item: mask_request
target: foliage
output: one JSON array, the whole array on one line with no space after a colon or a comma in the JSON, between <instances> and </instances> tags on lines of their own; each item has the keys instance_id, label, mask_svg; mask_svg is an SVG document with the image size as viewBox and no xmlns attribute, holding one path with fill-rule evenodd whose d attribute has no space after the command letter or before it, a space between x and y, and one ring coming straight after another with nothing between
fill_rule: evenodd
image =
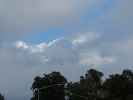
<instances>
[{"instance_id":1,"label":"foliage","mask_svg":"<svg viewBox=\"0 0 133 100\"><path fill-rule=\"evenodd\" d=\"M66 78L63 76L58 72L53 72L49 74L44 74L44 76L43 77L39 77L39 76L35 78L33 84L32 83L33 96L32 100L62 100L66 100L63 98L67 97L67 100L133 100L133 73L132 71L127 69L125 70L123 70L123 72L119 74L118 73L110 75L107 79L103 80L102 81L103 73L98 71L94 69L91 69L87 71L85 75L80 77L80 81L74 82L67 82ZM38 92L37 90L38 90L43 87L47 87L49 88L43 89ZM60 84L58 83L63 83L63 85L59 86L54 84ZM56 85L54 86L50 87L47 86L52 86L50 85ZM39 93L39 99L38 99L38 95ZM67 85L64 84L67 83Z\"/></svg>"},{"instance_id":2,"label":"foliage","mask_svg":"<svg viewBox=\"0 0 133 100\"><path fill-rule=\"evenodd\" d=\"M106 91L108 91L109 94L108 97L109 98L112 100L116 99L121 100L132 100L133 98L132 98L128 98L132 96L133 97L133 72L129 70L124 70L122 74L118 74L110 75L110 77L104 82L103 86Z\"/></svg>"},{"instance_id":3,"label":"foliage","mask_svg":"<svg viewBox=\"0 0 133 100\"><path fill-rule=\"evenodd\" d=\"M34 95L32 99L33 100L37 100L39 97L39 100L45 100L43 99L50 100L54 100L56 98L58 100L65 100L64 97L65 97L64 86L67 81L65 77L63 76L58 72L53 72L49 74L44 74L44 75L43 77L39 77L37 76L34 80L33 84L32 85L33 95ZM60 85L55 86L53 85L58 84Z\"/></svg>"},{"instance_id":4,"label":"foliage","mask_svg":"<svg viewBox=\"0 0 133 100\"><path fill-rule=\"evenodd\" d=\"M0 100L4 100L4 97L1 93L0 96Z\"/></svg>"}]
</instances>

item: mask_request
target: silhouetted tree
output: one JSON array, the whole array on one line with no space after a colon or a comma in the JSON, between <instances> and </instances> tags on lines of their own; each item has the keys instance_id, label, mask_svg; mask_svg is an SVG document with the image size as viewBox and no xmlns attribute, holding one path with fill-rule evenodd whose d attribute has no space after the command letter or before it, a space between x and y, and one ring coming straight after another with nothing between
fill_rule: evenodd
<instances>
[{"instance_id":1,"label":"silhouetted tree","mask_svg":"<svg viewBox=\"0 0 133 100\"><path fill-rule=\"evenodd\" d=\"M91 69L87 71L85 75L80 77L80 81L75 82L71 82L67 83L67 87L65 84L67 81L65 77L63 76L58 72L53 72L49 74L44 74L44 76L43 77L39 77L39 76L35 78L33 84L32 83L33 96L32 100L38 100L38 94L40 99L39 100L65 100L65 96L67 95L67 100L68 100L69 97L69 100L133 100L133 72L130 70L129 69L123 70L123 72L119 74L113 74L103 81L102 79L103 75L103 73L98 71L94 69ZM61 84L63 83L63 85L48 87L55 84ZM44 87L46 89L40 89ZM39 92L37 91L38 89L39 91Z\"/></svg>"},{"instance_id":2,"label":"silhouetted tree","mask_svg":"<svg viewBox=\"0 0 133 100\"><path fill-rule=\"evenodd\" d=\"M109 98L109 100L128 100L132 100L133 98L131 98L131 96L133 97L133 74L131 70L124 70L122 74L118 74L110 75L110 77L104 82L103 86L104 88L108 93L109 94L107 98ZM130 96L130 99L129 98Z\"/></svg>"},{"instance_id":3,"label":"silhouetted tree","mask_svg":"<svg viewBox=\"0 0 133 100\"><path fill-rule=\"evenodd\" d=\"M102 83L102 79L101 79L103 75L103 73L93 69L89 69L91 70L88 70L86 74L84 75L86 76L82 76L81 75L80 80L79 82L71 83L69 86L70 91L73 93L79 94L80 95L85 97L87 98L83 98L79 96L73 95L70 96L70 100L84 100L82 99L94 100L99 97L98 96L97 94L101 87Z\"/></svg>"},{"instance_id":4,"label":"silhouetted tree","mask_svg":"<svg viewBox=\"0 0 133 100\"><path fill-rule=\"evenodd\" d=\"M36 77L34 80L33 85L32 83L33 96L32 100L38 100L38 96L39 96L39 100L65 100L64 96L65 98L64 86L67 81L65 77L58 72L53 72L49 74L44 74L44 76L42 77ZM54 85L57 84L59 85Z\"/></svg>"},{"instance_id":5,"label":"silhouetted tree","mask_svg":"<svg viewBox=\"0 0 133 100\"><path fill-rule=\"evenodd\" d=\"M5 100L3 95L1 93L0 96L0 100Z\"/></svg>"}]
</instances>

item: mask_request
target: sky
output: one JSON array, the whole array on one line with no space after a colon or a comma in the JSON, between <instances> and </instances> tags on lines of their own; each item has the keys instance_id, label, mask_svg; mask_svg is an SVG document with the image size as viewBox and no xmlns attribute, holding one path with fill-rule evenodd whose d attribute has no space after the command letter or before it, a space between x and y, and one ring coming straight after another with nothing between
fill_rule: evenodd
<instances>
[{"instance_id":1,"label":"sky","mask_svg":"<svg viewBox=\"0 0 133 100\"><path fill-rule=\"evenodd\" d=\"M6 100L29 100L32 95L30 88L32 84L34 77L38 75L42 75L44 73L48 73L52 71L60 71L64 75L70 80L77 81L79 78L79 76L84 74L87 69L94 68L101 71L106 75L113 73L120 72L124 69L133 69L133 65L132 61L133 57L133 19L133 15L132 10L133 0L0 0L0 81L0 92L5 96Z\"/></svg>"}]
</instances>

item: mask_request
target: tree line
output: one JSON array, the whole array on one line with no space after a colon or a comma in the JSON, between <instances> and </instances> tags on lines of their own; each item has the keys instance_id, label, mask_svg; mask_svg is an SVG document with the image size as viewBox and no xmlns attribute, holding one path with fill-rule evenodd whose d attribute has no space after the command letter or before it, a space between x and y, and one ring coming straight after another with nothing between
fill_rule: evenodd
<instances>
[{"instance_id":1,"label":"tree line","mask_svg":"<svg viewBox=\"0 0 133 100\"><path fill-rule=\"evenodd\" d=\"M108 78L104 79L102 78L104 77L103 73L97 70L93 69L89 69L85 74L86 75L80 76L80 80L76 82L68 82L66 78L59 72L52 72L48 74L43 74L43 76L36 76L33 81L31 89L33 93L31 100L133 100L133 74L132 70L126 69L119 73L109 75ZM3 95L1 93L0 96L0 100L5 100Z\"/></svg>"},{"instance_id":2,"label":"tree line","mask_svg":"<svg viewBox=\"0 0 133 100\"><path fill-rule=\"evenodd\" d=\"M42 77L38 76L34 78L34 80L32 84L33 98L32 96L31 100L133 100L133 73L132 71L127 69L122 71L122 73L118 73L110 75L109 76L107 79L103 79L104 76L103 73L94 69L89 69L91 70L86 71L86 74L82 76L80 76L80 80L76 82L68 82L66 78L59 72L52 72L48 74L43 74L43 76Z\"/></svg>"}]
</instances>

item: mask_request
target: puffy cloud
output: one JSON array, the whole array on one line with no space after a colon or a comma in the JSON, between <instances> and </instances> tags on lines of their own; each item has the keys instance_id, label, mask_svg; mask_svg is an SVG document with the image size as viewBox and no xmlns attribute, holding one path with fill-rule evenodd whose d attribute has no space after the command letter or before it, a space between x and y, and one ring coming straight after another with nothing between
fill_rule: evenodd
<instances>
[{"instance_id":1,"label":"puffy cloud","mask_svg":"<svg viewBox=\"0 0 133 100\"><path fill-rule=\"evenodd\" d=\"M92 53L92 49L88 48L92 46L93 42L98 41L100 34L96 33L86 32L87 33L77 34L75 35L71 38L61 38L53 40L47 43L45 42L43 42L39 44L29 44L22 41L20 41L16 42L16 48L19 50L23 50L31 54L31 56L34 55L40 55L38 56L41 62L45 64L46 63L52 65L63 66L71 63L72 64L77 63L75 64L90 66L90 65L99 66L106 64L114 63L116 59L110 56L102 55L102 52L97 51L97 48L91 47L94 49ZM89 47L87 46L88 44L89 46ZM80 47L82 46L83 48Z\"/></svg>"},{"instance_id":2,"label":"puffy cloud","mask_svg":"<svg viewBox=\"0 0 133 100\"><path fill-rule=\"evenodd\" d=\"M106 5L101 7L101 6L105 0L36 0L0 0L0 61L1 65L0 76L1 82L0 89L7 95L7 99L14 100L27 100L31 97L30 91L30 87L32 82L32 78L37 75L41 73L48 72L55 70L61 71L66 76L70 79L77 80L80 75L92 66L101 69L105 72L121 71L124 68L130 68L127 66L132 66L133 53L132 52L133 46L132 48L133 39L131 35L133 31L131 25L132 27L132 0L120 0L116 1L113 7L96 19L92 15L89 24L91 26L84 26L88 28L82 31L87 31L92 27L91 31L97 31L95 32L81 32L67 35L68 37L56 39L49 42L43 42L38 44L28 43L24 41L17 41L24 36L28 36L32 34L47 30L48 28L61 26L66 28L70 27L68 31L75 30L75 29L79 23L79 31L83 23L80 23L82 14L89 12L89 11L97 15L94 10L98 10L95 8L100 7L106 9ZM13 48L8 41L13 39L16 41L13 45L15 46ZM98 31L103 32L102 36ZM101 9L97 13L102 13ZM1 44L3 40L5 44ZM105 68L105 65L110 66ZM85 19L87 23L88 19ZM88 65L90 67L84 67Z\"/></svg>"},{"instance_id":3,"label":"puffy cloud","mask_svg":"<svg viewBox=\"0 0 133 100\"><path fill-rule=\"evenodd\" d=\"M114 57L110 57L106 56L105 57L101 55L97 52L90 52L86 53L81 53L80 56L80 63L87 66L97 67L102 65L107 64L115 63L115 58Z\"/></svg>"},{"instance_id":4,"label":"puffy cloud","mask_svg":"<svg viewBox=\"0 0 133 100\"><path fill-rule=\"evenodd\" d=\"M102 69L105 72L109 71L107 72L119 71L124 68L130 68L128 67L121 67L122 64L127 66L132 63L131 58L132 60L132 38L126 38L123 40L111 41L100 41L104 39L103 38L104 34L90 32L87 32L78 34L80 33L75 34L71 37L66 37L53 40L48 42L44 42L37 44L29 43L22 41L16 41L13 45L14 47L9 46L1 48L0 49L0 57L1 69L0 73L1 83L0 89L5 92L5 93L9 99L17 100L21 98L27 100L31 97L28 96L31 96L30 91L30 86L32 82L33 77L42 73L46 72L55 71L53 70L61 71L68 79L73 80L77 80L79 76L89 68L90 68L94 67L98 69ZM83 36L87 37L85 41L77 44L73 44L73 40ZM104 65L108 66L110 67L104 67L106 66ZM20 89L20 87L22 88L24 89Z\"/></svg>"},{"instance_id":5,"label":"puffy cloud","mask_svg":"<svg viewBox=\"0 0 133 100\"><path fill-rule=\"evenodd\" d=\"M43 42L39 44L34 45L30 44L25 43L27 42L21 41L17 41L15 44L16 48L26 50L30 52L31 53L39 53L43 52L48 48L56 44L57 43L61 40L63 39L61 38L57 39L56 39L49 42L50 43Z\"/></svg>"},{"instance_id":6,"label":"puffy cloud","mask_svg":"<svg viewBox=\"0 0 133 100\"><path fill-rule=\"evenodd\" d=\"M76 46L77 45L81 45L87 43L91 43L96 40L100 37L99 34L98 34L94 32L87 32L85 33L78 33L78 35L72 39L72 44Z\"/></svg>"},{"instance_id":7,"label":"puffy cloud","mask_svg":"<svg viewBox=\"0 0 133 100\"><path fill-rule=\"evenodd\" d=\"M16 41L16 46L17 48L28 49L29 47L26 43L22 41L18 41L17 43Z\"/></svg>"}]
</instances>

